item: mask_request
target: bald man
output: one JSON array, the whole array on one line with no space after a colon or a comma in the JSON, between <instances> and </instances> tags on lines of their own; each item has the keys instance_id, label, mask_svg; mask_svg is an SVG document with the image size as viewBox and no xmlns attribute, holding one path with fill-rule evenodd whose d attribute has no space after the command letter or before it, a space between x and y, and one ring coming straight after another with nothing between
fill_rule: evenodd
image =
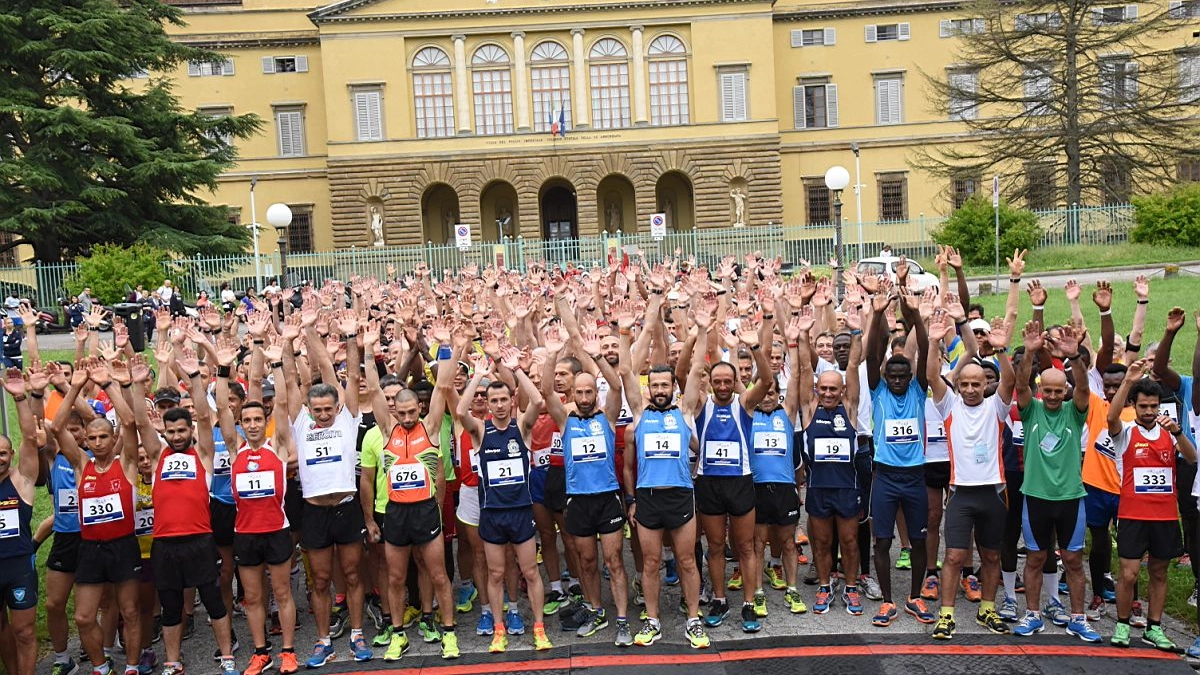
<instances>
[{"instance_id":1,"label":"bald man","mask_svg":"<svg viewBox=\"0 0 1200 675\"><path fill-rule=\"evenodd\" d=\"M1083 485L1079 449L1084 438L1090 397L1087 369L1080 354L1080 334L1067 325L1051 336L1036 320L1026 324L1023 334L1026 355L1032 355L1049 348L1065 355L1074 385L1072 389L1065 372L1052 368L1042 371L1040 381L1041 400L1034 398L1029 382L1035 358L1022 358L1016 376L1015 391L1025 435L1025 475L1021 490L1024 496L1023 534L1028 551L1025 569L1027 613L1013 630L1017 636L1028 636L1044 631L1043 611L1055 625L1065 625L1066 632L1088 642L1100 642L1101 635L1089 626L1084 613L1084 588L1083 555L1086 527ZM1043 609L1039 604L1044 581L1041 572L1049 551L1055 548L1061 549L1070 594L1071 613L1067 618L1057 598L1051 598ZM1056 574L1052 573L1044 583L1057 583Z\"/></svg>"}]
</instances>

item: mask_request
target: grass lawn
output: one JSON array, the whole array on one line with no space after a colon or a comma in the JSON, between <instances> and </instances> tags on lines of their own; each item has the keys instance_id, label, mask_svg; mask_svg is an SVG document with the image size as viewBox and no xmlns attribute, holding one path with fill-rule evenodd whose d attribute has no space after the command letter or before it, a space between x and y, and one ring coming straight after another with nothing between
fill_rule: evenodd
<instances>
[{"instance_id":1,"label":"grass lawn","mask_svg":"<svg viewBox=\"0 0 1200 675\"><path fill-rule=\"evenodd\" d=\"M1037 248L1028 254L1026 272L1030 273L1095 268L1131 266L1158 263L1200 260L1200 248L1126 243L1110 245L1078 245ZM965 266L964 272L969 276L988 276L995 273L994 264ZM1001 251L1001 274L1008 274L1004 256L1011 255L1011 251ZM936 267L931 259L918 261L925 267L936 274Z\"/></svg>"}]
</instances>

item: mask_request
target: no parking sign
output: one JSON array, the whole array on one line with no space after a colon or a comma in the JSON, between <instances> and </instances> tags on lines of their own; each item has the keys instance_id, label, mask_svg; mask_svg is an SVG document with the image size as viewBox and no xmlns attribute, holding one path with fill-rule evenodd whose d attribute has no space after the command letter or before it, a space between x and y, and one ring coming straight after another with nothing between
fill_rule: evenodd
<instances>
[{"instance_id":1,"label":"no parking sign","mask_svg":"<svg viewBox=\"0 0 1200 675\"><path fill-rule=\"evenodd\" d=\"M650 228L651 236L657 240L661 240L665 238L666 232L666 217L665 213L655 213L650 215Z\"/></svg>"},{"instance_id":2,"label":"no parking sign","mask_svg":"<svg viewBox=\"0 0 1200 675\"><path fill-rule=\"evenodd\" d=\"M471 240L470 227L465 224L457 224L455 227L456 246L461 249L468 249L471 245Z\"/></svg>"}]
</instances>

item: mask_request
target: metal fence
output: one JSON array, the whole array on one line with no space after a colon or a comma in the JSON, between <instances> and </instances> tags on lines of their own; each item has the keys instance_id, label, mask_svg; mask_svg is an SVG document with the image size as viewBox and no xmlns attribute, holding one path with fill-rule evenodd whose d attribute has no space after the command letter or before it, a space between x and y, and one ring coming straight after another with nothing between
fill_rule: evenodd
<instances>
[{"instance_id":1,"label":"metal fence","mask_svg":"<svg viewBox=\"0 0 1200 675\"><path fill-rule=\"evenodd\" d=\"M359 248L307 254L288 254L288 284L308 280L319 283L328 278L348 279L353 276L385 276L389 264L402 274L424 262L436 273L473 264L482 266L495 263L523 271L529 261L588 266L605 263L610 257L641 250L652 260L671 255L694 256L699 263L713 265L724 256L742 257L755 251L796 265L804 261L823 266L834 253L834 228L832 224L810 226L762 226L670 232L660 241L647 234L629 235L618 233L567 240L518 239L476 243L466 248L433 244L386 248ZM1041 246L1125 243L1133 223L1134 207L1123 204L1098 207L1073 207L1036 213L1045 232ZM944 223L946 217L918 215L916 220L843 224L847 260L877 255L885 244L894 252L918 259L932 258L936 249L932 234ZM163 262L164 277L173 279L189 300L202 289L215 296L222 283L229 280L238 292L258 284L255 258L249 254L229 257L196 256ZM0 288L16 290L19 297L35 299L38 306L53 307L67 294L65 280L77 269L74 263L48 264L38 263L26 267L0 268ZM280 263L277 253L258 258L264 280L277 275Z\"/></svg>"}]
</instances>

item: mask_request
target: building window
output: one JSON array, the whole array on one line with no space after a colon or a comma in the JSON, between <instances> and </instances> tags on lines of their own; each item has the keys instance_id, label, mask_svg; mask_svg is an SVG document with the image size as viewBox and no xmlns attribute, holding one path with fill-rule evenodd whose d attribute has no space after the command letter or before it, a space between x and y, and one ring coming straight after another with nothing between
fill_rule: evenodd
<instances>
[{"instance_id":1,"label":"building window","mask_svg":"<svg viewBox=\"0 0 1200 675\"><path fill-rule=\"evenodd\" d=\"M497 45L487 44L477 49L472 58L472 73L474 100L476 133L483 135L513 134L513 106L510 62L508 54Z\"/></svg>"},{"instance_id":2,"label":"building window","mask_svg":"<svg viewBox=\"0 0 1200 675\"><path fill-rule=\"evenodd\" d=\"M875 77L876 124L881 125L899 124L903 122L903 74L892 73Z\"/></svg>"},{"instance_id":3,"label":"building window","mask_svg":"<svg viewBox=\"0 0 1200 675\"><path fill-rule=\"evenodd\" d=\"M954 121L971 120L976 119L978 112L977 90L978 84L978 72L973 70L953 70L948 73L949 118Z\"/></svg>"},{"instance_id":4,"label":"building window","mask_svg":"<svg viewBox=\"0 0 1200 675\"><path fill-rule=\"evenodd\" d=\"M601 129L624 128L630 126L630 107L628 55L625 47L617 40L610 38L604 38L595 42L589 53L593 128Z\"/></svg>"},{"instance_id":5,"label":"building window","mask_svg":"<svg viewBox=\"0 0 1200 675\"><path fill-rule=\"evenodd\" d=\"M17 247L13 246L0 251L0 267L16 267L19 265L17 257ZM0 232L0 246L7 246L17 239L15 234L8 232Z\"/></svg>"},{"instance_id":6,"label":"building window","mask_svg":"<svg viewBox=\"0 0 1200 675\"><path fill-rule=\"evenodd\" d=\"M297 157L306 155L305 134L305 123L304 110L302 106L280 106L273 109L277 129L279 157Z\"/></svg>"},{"instance_id":7,"label":"building window","mask_svg":"<svg viewBox=\"0 0 1200 675\"><path fill-rule=\"evenodd\" d=\"M1105 109L1112 110L1131 106L1136 102L1138 89L1138 64L1126 59L1116 58L1099 60L1100 96L1101 106Z\"/></svg>"},{"instance_id":8,"label":"building window","mask_svg":"<svg viewBox=\"0 0 1200 675\"><path fill-rule=\"evenodd\" d=\"M981 181L979 177L965 177L963 178L955 178L952 182L952 202L954 211L959 208L980 191Z\"/></svg>"},{"instance_id":9,"label":"building window","mask_svg":"<svg viewBox=\"0 0 1200 675\"><path fill-rule=\"evenodd\" d=\"M817 29L799 29L790 31L790 40L792 48L815 46L831 46L836 44L836 28L819 28Z\"/></svg>"},{"instance_id":10,"label":"building window","mask_svg":"<svg viewBox=\"0 0 1200 675\"><path fill-rule=\"evenodd\" d=\"M1200 101L1200 52L1179 54L1180 103L1189 103Z\"/></svg>"},{"instance_id":11,"label":"building window","mask_svg":"<svg viewBox=\"0 0 1200 675\"><path fill-rule=\"evenodd\" d=\"M192 61L188 63L188 75L192 77L223 76L230 76L234 75L234 66L232 60L228 59L213 61Z\"/></svg>"},{"instance_id":12,"label":"building window","mask_svg":"<svg viewBox=\"0 0 1200 675\"><path fill-rule=\"evenodd\" d=\"M1053 91L1053 85L1049 66L1030 66L1023 72L1024 104L1026 113L1030 115L1042 115L1049 114L1051 110L1048 103L1051 99Z\"/></svg>"},{"instance_id":13,"label":"building window","mask_svg":"<svg viewBox=\"0 0 1200 675\"><path fill-rule=\"evenodd\" d=\"M1200 160L1197 159L1179 160L1177 167L1177 177L1179 181L1200 182Z\"/></svg>"},{"instance_id":14,"label":"building window","mask_svg":"<svg viewBox=\"0 0 1200 675\"><path fill-rule=\"evenodd\" d=\"M297 254L310 253L314 252L312 220L312 212L310 207L304 206L291 206L293 217L291 223L287 229L288 249L289 254Z\"/></svg>"},{"instance_id":15,"label":"building window","mask_svg":"<svg viewBox=\"0 0 1200 675\"><path fill-rule=\"evenodd\" d=\"M747 100L748 71L746 67L737 67L718 70L719 85L721 100L721 113L720 118L722 122L737 122L749 120Z\"/></svg>"},{"instance_id":16,"label":"building window","mask_svg":"<svg viewBox=\"0 0 1200 675\"><path fill-rule=\"evenodd\" d=\"M658 126L684 125L690 123L689 112L688 68L686 57L686 48L678 38L670 35L656 37L649 45L649 87L651 124Z\"/></svg>"},{"instance_id":17,"label":"building window","mask_svg":"<svg viewBox=\"0 0 1200 675\"><path fill-rule=\"evenodd\" d=\"M1015 29L1019 31L1025 31L1036 32L1042 28L1056 29L1062 26L1061 15L1057 12L1043 12L1041 13L1022 13L1017 15L1014 24Z\"/></svg>"},{"instance_id":18,"label":"building window","mask_svg":"<svg viewBox=\"0 0 1200 675\"><path fill-rule=\"evenodd\" d=\"M961 19L944 19L939 22L939 37L944 38L973 34L982 33L986 30L986 23L984 19L980 18L965 18Z\"/></svg>"},{"instance_id":19,"label":"building window","mask_svg":"<svg viewBox=\"0 0 1200 675\"><path fill-rule=\"evenodd\" d=\"M531 77L533 100L533 129L538 132L549 132L553 124L561 118L565 124L572 120L571 108L570 71L567 52L561 44L551 41L544 41L535 46L531 54Z\"/></svg>"},{"instance_id":20,"label":"building window","mask_svg":"<svg viewBox=\"0 0 1200 675\"><path fill-rule=\"evenodd\" d=\"M865 26L865 42L870 43L889 41L905 41L911 38L910 25L907 21L902 23L884 24L870 24Z\"/></svg>"},{"instance_id":21,"label":"building window","mask_svg":"<svg viewBox=\"0 0 1200 675\"><path fill-rule=\"evenodd\" d=\"M1138 5L1134 4L1122 5L1099 7L1095 7L1091 9L1093 23L1097 25L1112 24L1116 24L1136 21L1138 17Z\"/></svg>"},{"instance_id":22,"label":"building window","mask_svg":"<svg viewBox=\"0 0 1200 675\"><path fill-rule=\"evenodd\" d=\"M453 89L450 69L451 63L445 52L435 47L427 47L418 51L413 60L414 104L416 115L416 129L418 138L436 138L453 136L455 132Z\"/></svg>"},{"instance_id":23,"label":"building window","mask_svg":"<svg viewBox=\"0 0 1200 675\"><path fill-rule=\"evenodd\" d=\"M384 140L382 105L382 87L375 86L371 87L356 87L351 90L356 133L356 141L379 141Z\"/></svg>"},{"instance_id":24,"label":"building window","mask_svg":"<svg viewBox=\"0 0 1200 675\"><path fill-rule=\"evenodd\" d=\"M1171 0L1169 3L1169 10L1171 18L1200 18L1200 0Z\"/></svg>"},{"instance_id":25,"label":"building window","mask_svg":"<svg viewBox=\"0 0 1200 675\"><path fill-rule=\"evenodd\" d=\"M1124 204L1129 203L1132 193L1132 173L1129 161L1125 158L1114 156L1098 158L1101 189L1101 200L1104 205Z\"/></svg>"},{"instance_id":26,"label":"building window","mask_svg":"<svg viewBox=\"0 0 1200 675\"><path fill-rule=\"evenodd\" d=\"M804 179L804 184L806 204L806 225L816 227L827 226L833 223L833 214L831 192L824 184L823 178Z\"/></svg>"},{"instance_id":27,"label":"building window","mask_svg":"<svg viewBox=\"0 0 1200 675\"><path fill-rule=\"evenodd\" d=\"M233 114L233 108L228 106L215 106L211 107L202 107L198 109L199 113L209 118L216 119L228 117ZM209 136L214 140L218 140L225 145L231 145L233 141L232 136L228 134L214 133Z\"/></svg>"},{"instance_id":28,"label":"building window","mask_svg":"<svg viewBox=\"0 0 1200 675\"><path fill-rule=\"evenodd\" d=\"M303 55L295 56L271 56L261 57L262 71L265 74L290 73L303 73L309 71L308 57Z\"/></svg>"},{"instance_id":29,"label":"building window","mask_svg":"<svg viewBox=\"0 0 1200 675\"><path fill-rule=\"evenodd\" d=\"M1038 211L1044 211L1054 209L1057 203L1054 165L1047 162L1031 162L1026 164L1026 193L1028 209Z\"/></svg>"},{"instance_id":30,"label":"building window","mask_svg":"<svg viewBox=\"0 0 1200 675\"><path fill-rule=\"evenodd\" d=\"M905 173L898 172L896 173L883 173L877 174L877 180L879 195L879 208L880 220L886 222L907 220L907 178Z\"/></svg>"},{"instance_id":31,"label":"building window","mask_svg":"<svg viewBox=\"0 0 1200 675\"><path fill-rule=\"evenodd\" d=\"M838 127L838 108L837 85L819 81L809 82L793 87L794 128L799 129Z\"/></svg>"}]
</instances>

